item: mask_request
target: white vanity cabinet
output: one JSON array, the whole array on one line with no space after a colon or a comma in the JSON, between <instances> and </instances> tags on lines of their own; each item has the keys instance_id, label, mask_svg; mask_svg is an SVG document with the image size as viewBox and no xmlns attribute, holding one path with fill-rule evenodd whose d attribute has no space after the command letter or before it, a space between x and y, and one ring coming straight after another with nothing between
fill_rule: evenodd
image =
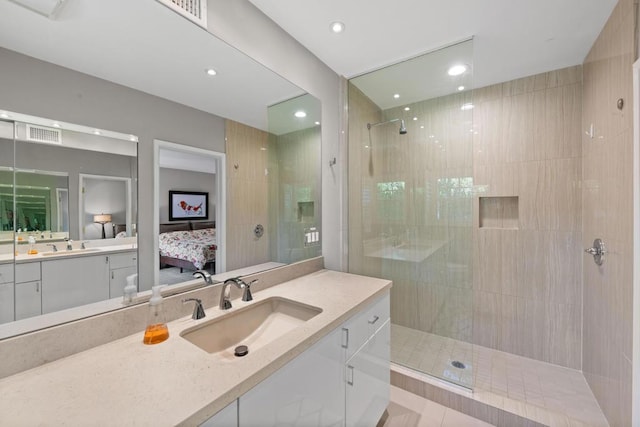
<instances>
[{"instance_id":1,"label":"white vanity cabinet","mask_svg":"<svg viewBox=\"0 0 640 427\"><path fill-rule=\"evenodd\" d=\"M286 425L297 426L375 426L389 403L390 367L390 345L389 292L347 321L265 380L239 398L238 423L239 427L278 426Z\"/></svg>"},{"instance_id":2,"label":"white vanity cabinet","mask_svg":"<svg viewBox=\"0 0 640 427\"><path fill-rule=\"evenodd\" d=\"M110 259L109 264L110 268L109 275L109 298L119 297L123 296L127 276L132 275L137 273L137 251L129 251L131 252L118 253L110 255Z\"/></svg>"},{"instance_id":3,"label":"white vanity cabinet","mask_svg":"<svg viewBox=\"0 0 640 427\"><path fill-rule=\"evenodd\" d=\"M199 427L238 427L238 400L235 400L230 404L203 423Z\"/></svg>"},{"instance_id":4,"label":"white vanity cabinet","mask_svg":"<svg viewBox=\"0 0 640 427\"><path fill-rule=\"evenodd\" d=\"M14 320L14 303L13 264L0 264L0 323L10 322Z\"/></svg>"},{"instance_id":5,"label":"white vanity cabinet","mask_svg":"<svg viewBox=\"0 0 640 427\"><path fill-rule=\"evenodd\" d=\"M375 426L380 419L388 405L390 397L390 370L389 366L390 354L390 318L381 327L349 360L346 365L346 417L346 426Z\"/></svg>"},{"instance_id":6,"label":"white vanity cabinet","mask_svg":"<svg viewBox=\"0 0 640 427\"><path fill-rule=\"evenodd\" d=\"M42 310L43 314L104 300L109 299L109 261L110 255L99 255L95 256L85 256L47 261L42 261Z\"/></svg>"},{"instance_id":7,"label":"white vanity cabinet","mask_svg":"<svg viewBox=\"0 0 640 427\"><path fill-rule=\"evenodd\" d=\"M344 422L344 384L342 371L343 365L343 352L340 344L341 330L335 330L310 348L239 398L239 427L276 427L285 425L298 426L342 426Z\"/></svg>"},{"instance_id":8,"label":"white vanity cabinet","mask_svg":"<svg viewBox=\"0 0 640 427\"><path fill-rule=\"evenodd\" d=\"M42 298L41 275L41 267L39 262L15 264L15 320L19 320L35 316L42 314Z\"/></svg>"}]
</instances>

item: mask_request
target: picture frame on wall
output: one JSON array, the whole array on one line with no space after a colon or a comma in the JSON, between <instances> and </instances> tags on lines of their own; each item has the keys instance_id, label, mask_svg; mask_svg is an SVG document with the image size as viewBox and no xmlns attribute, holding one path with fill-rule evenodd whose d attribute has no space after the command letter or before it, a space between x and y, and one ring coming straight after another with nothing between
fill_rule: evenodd
<instances>
[{"instance_id":1,"label":"picture frame on wall","mask_svg":"<svg viewBox=\"0 0 640 427\"><path fill-rule=\"evenodd\" d=\"M196 219L199 220L208 220L208 192L183 191L173 190L169 190L169 221L179 221Z\"/></svg>"}]
</instances>

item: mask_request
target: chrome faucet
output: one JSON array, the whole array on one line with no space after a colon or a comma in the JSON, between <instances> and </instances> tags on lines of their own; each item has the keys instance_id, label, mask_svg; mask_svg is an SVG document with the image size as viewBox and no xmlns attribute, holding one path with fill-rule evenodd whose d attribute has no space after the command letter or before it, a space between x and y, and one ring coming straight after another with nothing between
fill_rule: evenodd
<instances>
[{"instance_id":1,"label":"chrome faucet","mask_svg":"<svg viewBox=\"0 0 640 427\"><path fill-rule=\"evenodd\" d=\"M200 277L204 280L207 285L209 285L213 284L213 282L210 273L205 270L198 270L192 274L195 277Z\"/></svg>"},{"instance_id":2,"label":"chrome faucet","mask_svg":"<svg viewBox=\"0 0 640 427\"><path fill-rule=\"evenodd\" d=\"M182 300L183 304L185 304L191 301L195 302L193 314L192 315L192 319L197 320L204 318L206 316L205 313L201 300L196 298L187 298L189 299L184 299Z\"/></svg>"},{"instance_id":3,"label":"chrome faucet","mask_svg":"<svg viewBox=\"0 0 640 427\"><path fill-rule=\"evenodd\" d=\"M235 278L230 278L225 281L222 287L220 300L219 307L222 310L227 310L233 307L232 306L230 300L230 290L229 285L233 284L237 287L243 291L242 301L251 301L253 298L250 290L250 286L258 280L255 280L249 283L244 282L239 276Z\"/></svg>"},{"instance_id":4,"label":"chrome faucet","mask_svg":"<svg viewBox=\"0 0 640 427\"><path fill-rule=\"evenodd\" d=\"M72 247L73 240L69 239L65 240L67 241L66 250L68 251L72 251L73 249L73 245Z\"/></svg>"},{"instance_id":5,"label":"chrome faucet","mask_svg":"<svg viewBox=\"0 0 640 427\"><path fill-rule=\"evenodd\" d=\"M89 242L85 241L82 241L81 244L81 249L87 249L86 244L87 243Z\"/></svg>"},{"instance_id":6,"label":"chrome faucet","mask_svg":"<svg viewBox=\"0 0 640 427\"><path fill-rule=\"evenodd\" d=\"M57 252L58 250L56 245L51 243L50 243L48 244L47 245L47 246L51 246L53 248L52 250L53 252Z\"/></svg>"}]
</instances>

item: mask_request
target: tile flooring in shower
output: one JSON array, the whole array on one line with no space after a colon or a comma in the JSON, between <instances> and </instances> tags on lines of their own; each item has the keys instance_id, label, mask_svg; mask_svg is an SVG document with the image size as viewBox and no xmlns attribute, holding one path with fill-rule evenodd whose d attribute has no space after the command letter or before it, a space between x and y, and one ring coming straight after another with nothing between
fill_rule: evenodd
<instances>
[{"instance_id":1,"label":"tile flooring in shower","mask_svg":"<svg viewBox=\"0 0 640 427\"><path fill-rule=\"evenodd\" d=\"M587 426L606 427L608 424L581 372L480 346L392 324L391 333L391 358L394 363L410 368L473 390L473 399L477 400L521 416L540 421L549 418L565 418ZM459 361L466 365L466 369L455 368L450 362Z\"/></svg>"}]
</instances>

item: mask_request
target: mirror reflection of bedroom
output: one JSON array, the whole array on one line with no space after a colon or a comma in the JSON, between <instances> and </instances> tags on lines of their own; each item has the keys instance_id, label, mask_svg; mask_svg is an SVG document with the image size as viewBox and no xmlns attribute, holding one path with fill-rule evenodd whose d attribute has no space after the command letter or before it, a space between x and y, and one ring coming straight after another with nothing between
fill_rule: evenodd
<instances>
[{"instance_id":1,"label":"mirror reflection of bedroom","mask_svg":"<svg viewBox=\"0 0 640 427\"><path fill-rule=\"evenodd\" d=\"M207 270L211 275L216 273L215 267L217 242L216 235L217 166L215 157L201 152L197 153L164 147L159 149L159 204L158 208L160 224L159 237L160 267L159 278L161 284L173 284L192 279L192 273L197 270Z\"/></svg>"}]
</instances>

